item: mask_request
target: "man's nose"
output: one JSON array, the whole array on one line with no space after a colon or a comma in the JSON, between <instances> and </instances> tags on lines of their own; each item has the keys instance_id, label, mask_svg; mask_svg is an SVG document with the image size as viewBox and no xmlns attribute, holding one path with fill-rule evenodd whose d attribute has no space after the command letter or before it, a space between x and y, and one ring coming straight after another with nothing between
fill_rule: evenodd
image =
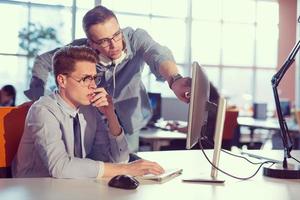
<instances>
[{"instance_id":1,"label":"man's nose","mask_svg":"<svg viewBox=\"0 0 300 200\"><path fill-rule=\"evenodd\" d=\"M89 87L89 88L94 89L98 88L97 87L95 80L94 79L90 82Z\"/></svg>"},{"instance_id":2,"label":"man's nose","mask_svg":"<svg viewBox=\"0 0 300 200\"><path fill-rule=\"evenodd\" d=\"M110 42L110 48L113 49L116 45L116 41L113 39L111 39Z\"/></svg>"}]
</instances>

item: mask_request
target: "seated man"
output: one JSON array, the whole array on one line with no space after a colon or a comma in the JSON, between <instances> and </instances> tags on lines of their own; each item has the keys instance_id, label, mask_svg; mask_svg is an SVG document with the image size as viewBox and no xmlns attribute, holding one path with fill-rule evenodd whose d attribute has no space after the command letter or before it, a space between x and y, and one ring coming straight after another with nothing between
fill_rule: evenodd
<instances>
[{"instance_id":1,"label":"seated man","mask_svg":"<svg viewBox=\"0 0 300 200\"><path fill-rule=\"evenodd\" d=\"M87 47L79 46L77 47L67 46L56 52L53 58L53 67L58 91L48 96L42 97L31 106L27 116L24 131L12 169L13 177L45 177L68 178L98 178L104 176L114 176L120 174L126 174L134 176L144 175L149 173L156 174L160 174L164 171L157 163L144 160L138 160L134 162L128 163L129 155L128 145L121 127L115 114L112 100L103 88L97 88L100 78L96 71L96 63L98 63L98 56L93 50ZM107 128L103 118L106 118L108 126Z\"/></svg>"}]
</instances>

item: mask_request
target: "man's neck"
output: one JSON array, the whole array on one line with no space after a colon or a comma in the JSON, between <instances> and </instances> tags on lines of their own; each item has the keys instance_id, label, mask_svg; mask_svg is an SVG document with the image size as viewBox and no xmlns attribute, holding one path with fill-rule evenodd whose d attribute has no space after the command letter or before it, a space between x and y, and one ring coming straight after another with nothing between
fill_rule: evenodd
<instances>
[{"instance_id":1,"label":"man's neck","mask_svg":"<svg viewBox=\"0 0 300 200\"><path fill-rule=\"evenodd\" d=\"M69 99L64 92L59 90L58 93L58 94L63 101L71 108L75 110L78 110L80 106L81 105L77 104Z\"/></svg>"}]
</instances>

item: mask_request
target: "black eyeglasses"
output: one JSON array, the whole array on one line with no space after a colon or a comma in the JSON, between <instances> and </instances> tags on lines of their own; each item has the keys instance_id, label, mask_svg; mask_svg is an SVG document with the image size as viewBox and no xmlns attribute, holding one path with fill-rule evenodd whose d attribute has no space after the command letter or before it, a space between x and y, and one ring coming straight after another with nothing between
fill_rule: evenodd
<instances>
[{"instance_id":1,"label":"black eyeglasses","mask_svg":"<svg viewBox=\"0 0 300 200\"><path fill-rule=\"evenodd\" d=\"M109 46L109 44L110 46L113 39L116 42L121 40L122 38L122 31L120 30L116 32L116 34L115 32L111 38L104 38L97 41L95 41L89 38L89 40L90 40L94 43L104 48Z\"/></svg>"},{"instance_id":2,"label":"black eyeglasses","mask_svg":"<svg viewBox=\"0 0 300 200\"><path fill-rule=\"evenodd\" d=\"M67 74L64 75L66 75L79 83L83 84L82 85L82 86L87 87L91 85L92 81L94 81L96 85L99 85L101 81L101 75L99 74L93 75L95 76L88 75L84 76L84 77L79 79L79 80Z\"/></svg>"}]
</instances>

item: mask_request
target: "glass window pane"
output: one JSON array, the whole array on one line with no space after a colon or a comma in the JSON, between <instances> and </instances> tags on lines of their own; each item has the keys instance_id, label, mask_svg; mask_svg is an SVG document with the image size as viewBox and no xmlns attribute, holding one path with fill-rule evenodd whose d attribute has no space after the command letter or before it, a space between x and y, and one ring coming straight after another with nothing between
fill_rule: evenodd
<instances>
[{"instance_id":1,"label":"glass window pane","mask_svg":"<svg viewBox=\"0 0 300 200\"><path fill-rule=\"evenodd\" d=\"M157 81L155 76L152 73L150 76L150 83L149 92L160 93L165 97L173 97L171 96L175 97L175 95L171 89L170 91L170 89L167 82L165 81L166 82Z\"/></svg>"},{"instance_id":2,"label":"glass window pane","mask_svg":"<svg viewBox=\"0 0 300 200\"><path fill-rule=\"evenodd\" d=\"M220 74L220 69L217 67L204 67L206 73L208 77L210 82L212 82L215 87L218 88L219 84Z\"/></svg>"},{"instance_id":3,"label":"glass window pane","mask_svg":"<svg viewBox=\"0 0 300 200\"><path fill-rule=\"evenodd\" d=\"M171 49L174 55L176 62L182 63L185 62L186 42L185 40L186 36L186 28L185 30L186 25L184 20L174 19L169 19L153 18L151 22L151 36L158 42L162 45L164 45Z\"/></svg>"},{"instance_id":4,"label":"glass window pane","mask_svg":"<svg viewBox=\"0 0 300 200\"><path fill-rule=\"evenodd\" d=\"M101 4L112 10L119 12L122 12L135 13L147 15L151 13L150 12L151 5L149 0L102 0Z\"/></svg>"},{"instance_id":5,"label":"glass window pane","mask_svg":"<svg viewBox=\"0 0 300 200\"><path fill-rule=\"evenodd\" d=\"M255 43L254 35L255 27L254 25L232 24L224 24L223 29L223 63L224 65L243 66L253 66L254 62L254 41Z\"/></svg>"},{"instance_id":6,"label":"glass window pane","mask_svg":"<svg viewBox=\"0 0 300 200\"><path fill-rule=\"evenodd\" d=\"M256 65L259 67L265 67L276 68L277 64L278 44L278 34L279 36L278 30L278 26L266 25L258 25L257 28L257 34L256 59Z\"/></svg>"},{"instance_id":7,"label":"glass window pane","mask_svg":"<svg viewBox=\"0 0 300 200\"><path fill-rule=\"evenodd\" d=\"M59 40L61 44L57 44L57 43L53 41L47 42L41 46L41 48L40 52L44 52L53 49L62 44L66 44L70 42L72 33L71 31L72 29L72 20L71 9L64 8L42 7L35 7L33 6L31 10L31 22L38 25L42 25L45 29L46 28L50 27L55 29ZM44 14L47 13L47 15Z\"/></svg>"},{"instance_id":8,"label":"glass window pane","mask_svg":"<svg viewBox=\"0 0 300 200\"><path fill-rule=\"evenodd\" d=\"M220 64L220 58L221 40L220 42L221 37L220 32L221 34L221 25L220 23L208 22L204 22L194 21L192 25L192 45L191 43L192 51L192 59L193 61L197 61L202 64Z\"/></svg>"},{"instance_id":9,"label":"glass window pane","mask_svg":"<svg viewBox=\"0 0 300 200\"><path fill-rule=\"evenodd\" d=\"M245 22L246 22L250 23L255 21L255 1L253 0L227 0L225 1L223 0L223 19L226 21Z\"/></svg>"},{"instance_id":10,"label":"glass window pane","mask_svg":"<svg viewBox=\"0 0 300 200\"><path fill-rule=\"evenodd\" d=\"M175 0L177 1L171 0L152 0L151 3L151 13L154 15L168 16L177 17L186 17L187 15L187 7L188 1L184 0ZM175 2L176 6L172 6L170 10L170 5L174 5Z\"/></svg>"},{"instance_id":11,"label":"glass window pane","mask_svg":"<svg viewBox=\"0 0 300 200\"><path fill-rule=\"evenodd\" d=\"M273 94L271 82L272 77L275 73L277 71L273 70L263 70L261 69L256 71L256 87L255 91L256 91L255 97L255 101L258 102L263 102L268 103L268 110L274 110L275 107Z\"/></svg>"},{"instance_id":12,"label":"glass window pane","mask_svg":"<svg viewBox=\"0 0 300 200\"><path fill-rule=\"evenodd\" d=\"M72 6L73 0L50 0L52 1L46 0L29 0L29 2L34 3L42 4L53 5L59 5L68 6Z\"/></svg>"},{"instance_id":13,"label":"glass window pane","mask_svg":"<svg viewBox=\"0 0 300 200\"><path fill-rule=\"evenodd\" d=\"M27 6L19 5L4 4L0 3L0 23L3 28L1 30L0 45L0 52L14 54L19 53L19 42L18 35L19 29L20 31L22 27L27 24L28 15ZM7 22L8 18L7 18L9 15L9 23Z\"/></svg>"},{"instance_id":14,"label":"glass window pane","mask_svg":"<svg viewBox=\"0 0 300 200\"><path fill-rule=\"evenodd\" d=\"M27 100L27 99L23 93L24 90L27 89L27 59L26 57L6 56L0 56L1 63L0 72L0 88L5 85L7 84L11 84L16 88L17 92L16 104L18 105L22 103Z\"/></svg>"},{"instance_id":15,"label":"glass window pane","mask_svg":"<svg viewBox=\"0 0 300 200\"><path fill-rule=\"evenodd\" d=\"M279 24L279 7L278 2L273 1L258 1L257 4L257 23L260 24L270 24L268 25L275 24L275 25Z\"/></svg>"},{"instance_id":16,"label":"glass window pane","mask_svg":"<svg viewBox=\"0 0 300 200\"><path fill-rule=\"evenodd\" d=\"M225 96L229 97L229 102L230 104L234 104L241 108L245 107L243 106L252 104L252 89L253 71L249 69L240 69L228 68L224 68L223 71L222 90L222 94L226 95Z\"/></svg>"},{"instance_id":17,"label":"glass window pane","mask_svg":"<svg viewBox=\"0 0 300 200\"><path fill-rule=\"evenodd\" d=\"M149 80L145 79L144 78L143 82L146 86L146 90L150 92L161 93L163 97L172 97L176 98L176 97L173 91L170 89L168 84L167 81L161 82L163 81L158 81L154 75L148 70L148 72L151 74L148 74L149 78ZM182 75L183 66L179 66L181 65L177 66L179 69L179 73L181 73ZM144 70L147 70L146 68L150 69L149 68L146 64ZM148 86L149 84L149 87L147 87Z\"/></svg>"},{"instance_id":18,"label":"glass window pane","mask_svg":"<svg viewBox=\"0 0 300 200\"><path fill-rule=\"evenodd\" d=\"M220 20L221 18L221 0L208 0L210 1L204 0L193 0L192 3L192 18L200 19L213 20Z\"/></svg>"},{"instance_id":19,"label":"glass window pane","mask_svg":"<svg viewBox=\"0 0 300 200\"><path fill-rule=\"evenodd\" d=\"M88 10L93 8L94 6L95 8L95 0L86 0L82 1L78 0L76 2L76 7L80 8L84 8L88 9Z\"/></svg>"},{"instance_id":20,"label":"glass window pane","mask_svg":"<svg viewBox=\"0 0 300 200\"><path fill-rule=\"evenodd\" d=\"M76 16L76 26L75 35L75 39L83 38L87 38L86 37L85 33L82 27L82 22L83 16L87 13L88 9L77 9Z\"/></svg>"},{"instance_id":21,"label":"glass window pane","mask_svg":"<svg viewBox=\"0 0 300 200\"><path fill-rule=\"evenodd\" d=\"M141 28L146 29L144 30L150 31L150 24L151 22L149 17L130 15L117 14L117 17L121 28L130 27L135 28L133 29Z\"/></svg>"}]
</instances>

